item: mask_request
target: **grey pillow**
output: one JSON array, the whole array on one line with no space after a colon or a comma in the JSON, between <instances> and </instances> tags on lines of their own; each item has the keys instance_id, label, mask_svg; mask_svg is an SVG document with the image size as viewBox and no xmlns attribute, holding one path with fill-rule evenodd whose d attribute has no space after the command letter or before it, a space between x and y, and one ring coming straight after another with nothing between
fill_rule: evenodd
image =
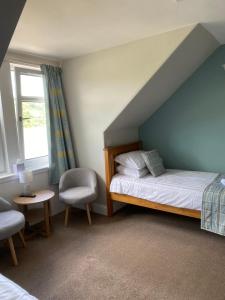
<instances>
[{"instance_id":1,"label":"grey pillow","mask_svg":"<svg viewBox=\"0 0 225 300\"><path fill-rule=\"evenodd\" d=\"M142 153L142 156L150 173L155 177L156 177L166 172L166 170L164 167L162 159L160 156L158 151L156 150L150 150L152 151L147 151Z\"/></svg>"}]
</instances>

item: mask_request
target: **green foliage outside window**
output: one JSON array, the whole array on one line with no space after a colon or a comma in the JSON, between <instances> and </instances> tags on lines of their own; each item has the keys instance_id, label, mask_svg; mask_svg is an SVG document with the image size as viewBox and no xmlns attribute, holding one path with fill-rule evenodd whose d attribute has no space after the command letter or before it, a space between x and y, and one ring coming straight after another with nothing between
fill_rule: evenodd
<instances>
[{"instance_id":1,"label":"green foliage outside window","mask_svg":"<svg viewBox=\"0 0 225 300\"><path fill-rule=\"evenodd\" d=\"M23 122L23 126L24 128L41 127L45 126L46 122L45 109L45 104L42 102L38 103L32 102L22 102L22 110Z\"/></svg>"}]
</instances>

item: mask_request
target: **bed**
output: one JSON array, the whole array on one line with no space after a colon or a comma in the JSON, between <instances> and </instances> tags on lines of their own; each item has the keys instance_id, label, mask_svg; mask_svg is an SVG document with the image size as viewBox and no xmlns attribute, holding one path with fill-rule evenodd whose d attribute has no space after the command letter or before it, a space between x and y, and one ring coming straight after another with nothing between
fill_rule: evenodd
<instances>
[{"instance_id":1,"label":"bed","mask_svg":"<svg viewBox=\"0 0 225 300\"><path fill-rule=\"evenodd\" d=\"M168 212L200 219L201 217L201 212L202 196L205 189L218 175L217 173L175 170L169 170L164 174L158 177L154 177L150 175L138 179L123 175L116 174L116 164L114 160L117 155L124 153L141 149L141 142L137 142L132 144L113 147L108 147L104 149L105 157L106 187L108 216L112 216L113 212L113 201L121 202L145 207Z\"/></svg>"},{"instance_id":2,"label":"bed","mask_svg":"<svg viewBox=\"0 0 225 300\"><path fill-rule=\"evenodd\" d=\"M18 285L1 274L0 275L0 299L3 300L13 300L17 299L24 300L37 300L37 298L31 295L26 291Z\"/></svg>"}]
</instances>

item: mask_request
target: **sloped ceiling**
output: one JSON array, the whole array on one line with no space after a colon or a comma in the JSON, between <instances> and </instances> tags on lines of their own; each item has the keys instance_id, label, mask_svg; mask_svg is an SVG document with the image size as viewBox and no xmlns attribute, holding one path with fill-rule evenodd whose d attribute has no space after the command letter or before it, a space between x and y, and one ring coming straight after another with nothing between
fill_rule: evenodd
<instances>
[{"instance_id":1,"label":"sloped ceiling","mask_svg":"<svg viewBox=\"0 0 225 300\"><path fill-rule=\"evenodd\" d=\"M11 49L35 54L54 57L63 59L78 56L113 47L144 38L159 34L192 24L203 23L207 30L213 34L220 43L225 43L225 21L224 17L225 5L225 0L112 0L28 0L20 20L11 44ZM19 0L14 0L15 4Z\"/></svg>"},{"instance_id":2,"label":"sloped ceiling","mask_svg":"<svg viewBox=\"0 0 225 300\"><path fill-rule=\"evenodd\" d=\"M0 67L3 60L8 47L12 36L22 11L25 4L26 0L1 0L0 3L0 41L1 45L0 50Z\"/></svg>"},{"instance_id":3,"label":"sloped ceiling","mask_svg":"<svg viewBox=\"0 0 225 300\"><path fill-rule=\"evenodd\" d=\"M147 120L180 86L219 45L213 36L201 25L197 25L189 34L179 46L166 61L148 81L145 85L136 95L106 130L105 134L105 138L113 132L127 128L137 128Z\"/></svg>"},{"instance_id":4,"label":"sloped ceiling","mask_svg":"<svg viewBox=\"0 0 225 300\"><path fill-rule=\"evenodd\" d=\"M145 39L136 41L128 44L97 52L84 56L65 61L62 66L63 68L63 80L67 102L67 106L72 134L75 147L77 160L79 165L85 167L90 167L94 169L103 176L104 172L104 162L102 158L102 149L104 145L103 133L145 84L189 34L193 30L194 26L192 25ZM121 142L129 142L122 135ZM91 144L91 147L86 146Z\"/></svg>"}]
</instances>

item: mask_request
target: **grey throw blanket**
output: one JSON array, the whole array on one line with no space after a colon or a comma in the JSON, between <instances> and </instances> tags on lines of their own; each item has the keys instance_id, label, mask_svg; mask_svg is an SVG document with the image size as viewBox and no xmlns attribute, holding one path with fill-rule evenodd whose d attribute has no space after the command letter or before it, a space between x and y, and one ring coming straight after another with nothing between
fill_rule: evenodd
<instances>
[{"instance_id":1,"label":"grey throw blanket","mask_svg":"<svg viewBox=\"0 0 225 300\"><path fill-rule=\"evenodd\" d=\"M225 174L219 174L211 184L207 186L203 194L202 208L201 217L201 228L208 231L222 235L225 235L225 187L221 183L221 179L225 179Z\"/></svg>"}]
</instances>

